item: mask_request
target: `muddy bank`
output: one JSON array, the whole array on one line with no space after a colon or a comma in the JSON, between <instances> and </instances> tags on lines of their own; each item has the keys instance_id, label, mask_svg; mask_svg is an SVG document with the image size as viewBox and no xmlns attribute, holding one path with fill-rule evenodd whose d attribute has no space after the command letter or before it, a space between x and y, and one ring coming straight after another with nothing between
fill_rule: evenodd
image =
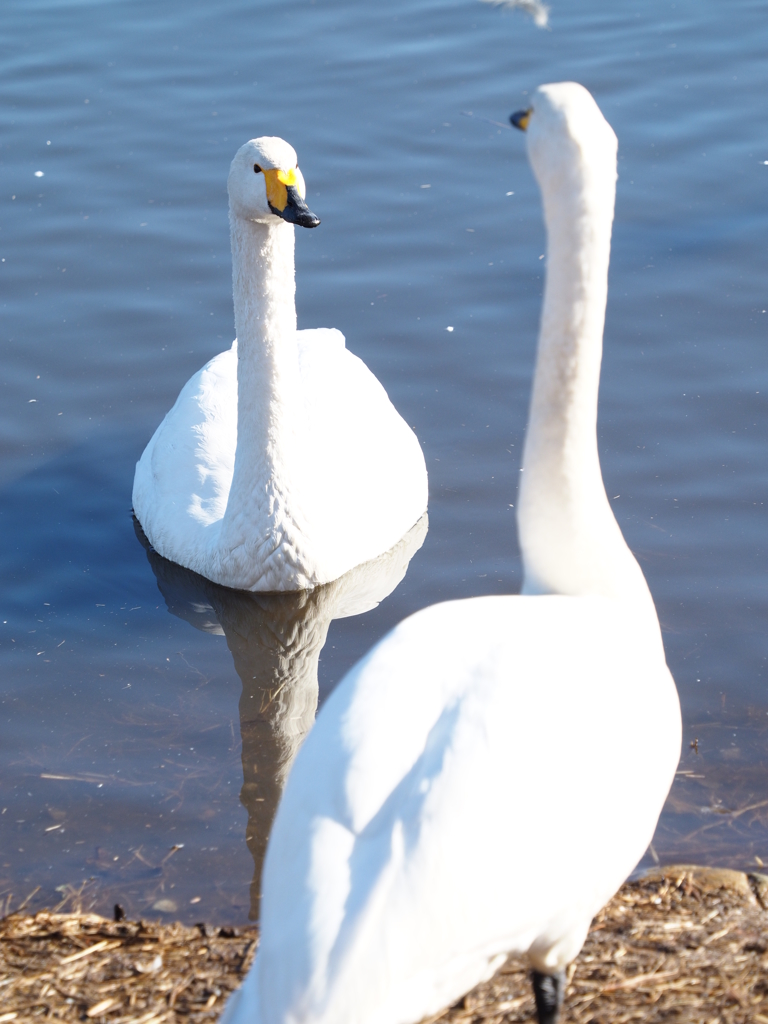
<instances>
[{"instance_id":1,"label":"muddy bank","mask_svg":"<svg viewBox=\"0 0 768 1024\"><path fill-rule=\"evenodd\" d=\"M716 869L678 866L660 869L640 881L627 883L594 922L584 948L571 970L562 1024L621 1024L625 1022L701 1024L768 1024L768 876ZM58 913L42 911L32 916L17 912L0 921L0 1022L91 1021L95 1024L150 1024L217 1021L229 993L239 984L252 961L257 942L256 930L108 920L86 912ZM511 1024L533 1019L533 1004L525 963L511 958L493 978L432 1020L447 1024Z\"/></svg>"}]
</instances>

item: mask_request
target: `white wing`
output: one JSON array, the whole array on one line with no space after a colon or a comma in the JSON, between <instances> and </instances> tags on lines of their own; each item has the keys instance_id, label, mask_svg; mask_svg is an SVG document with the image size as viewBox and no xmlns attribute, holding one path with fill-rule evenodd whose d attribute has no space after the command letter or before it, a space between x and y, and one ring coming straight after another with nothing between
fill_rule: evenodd
<instances>
[{"instance_id":1,"label":"white wing","mask_svg":"<svg viewBox=\"0 0 768 1024\"><path fill-rule=\"evenodd\" d=\"M317 550L313 554L325 580L335 580L356 565L371 560L394 546L422 515L427 505L427 475L419 441L389 400L383 387L362 361L345 349L343 334L331 328L299 331L299 353L305 415L303 445L311 478L304 482ZM214 358L189 380L147 446L136 468L132 505L148 537L164 556L204 574L210 551L216 546L231 487L237 442L237 344Z\"/></svg>"},{"instance_id":2,"label":"white wing","mask_svg":"<svg viewBox=\"0 0 768 1024\"><path fill-rule=\"evenodd\" d=\"M240 1001L257 1019L348 1024L411 1022L440 1009L494 970L500 954L528 951L539 966L559 966L577 953L592 916L629 873L649 842L680 753L677 696L658 644L638 641L636 624L620 604L597 598L477 598L434 606L403 622L348 674L329 700L293 768L273 830L265 868L261 949Z\"/></svg>"}]
</instances>

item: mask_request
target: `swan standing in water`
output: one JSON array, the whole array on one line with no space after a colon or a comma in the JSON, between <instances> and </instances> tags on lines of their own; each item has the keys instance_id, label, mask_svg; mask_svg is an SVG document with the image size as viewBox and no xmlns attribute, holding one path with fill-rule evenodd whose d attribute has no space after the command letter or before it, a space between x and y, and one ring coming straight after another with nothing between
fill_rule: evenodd
<instances>
[{"instance_id":1,"label":"swan standing in water","mask_svg":"<svg viewBox=\"0 0 768 1024\"><path fill-rule=\"evenodd\" d=\"M682 730L677 692L665 661L658 620L647 584L610 510L600 471L596 439L597 401L616 175L616 137L587 90L572 82L537 89L531 109L512 122L528 131L528 155L542 192L548 237L547 277L518 513L525 577L522 596L483 597L434 605L403 621L350 671L332 694L294 764L275 821L265 861L260 947L253 968L222 1018L225 1024L410 1024L439 1012L498 968L510 952L529 957L540 1024L555 1023L565 987L564 971L582 945L592 918L629 874L648 846L678 763Z\"/></svg>"},{"instance_id":2,"label":"swan standing in water","mask_svg":"<svg viewBox=\"0 0 768 1024\"><path fill-rule=\"evenodd\" d=\"M294 224L312 228L320 223L304 202L305 188L294 149L280 138L264 137L245 143L233 160L228 178L236 342L192 377L146 447L135 471L133 509L150 543L163 556L227 587L252 591L293 591L329 582L392 548L423 514L427 506L427 473L419 441L388 399L385 390L361 360L347 351L340 331L327 329L297 331L294 266Z\"/></svg>"}]
</instances>

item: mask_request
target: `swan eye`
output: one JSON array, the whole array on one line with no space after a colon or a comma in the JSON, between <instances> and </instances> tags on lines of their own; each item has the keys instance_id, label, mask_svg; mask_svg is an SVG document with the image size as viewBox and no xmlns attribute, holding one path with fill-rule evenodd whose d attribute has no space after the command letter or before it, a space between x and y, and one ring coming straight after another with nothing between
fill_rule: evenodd
<instances>
[{"instance_id":1,"label":"swan eye","mask_svg":"<svg viewBox=\"0 0 768 1024\"><path fill-rule=\"evenodd\" d=\"M262 169L258 164L254 164L254 173L259 174L257 173L261 173Z\"/></svg>"}]
</instances>

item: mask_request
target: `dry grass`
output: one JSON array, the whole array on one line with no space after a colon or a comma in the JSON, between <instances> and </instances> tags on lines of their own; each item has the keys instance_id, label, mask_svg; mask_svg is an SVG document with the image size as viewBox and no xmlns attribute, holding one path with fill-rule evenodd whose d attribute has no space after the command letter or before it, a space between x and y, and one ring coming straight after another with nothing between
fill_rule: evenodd
<instances>
[{"instance_id":1,"label":"dry grass","mask_svg":"<svg viewBox=\"0 0 768 1024\"><path fill-rule=\"evenodd\" d=\"M627 883L594 922L583 951L571 971L562 1024L662 1024L768 1024L768 877L733 871L686 867L663 868L640 881ZM14 1021L23 1024L44 1020L114 1024L168 1024L217 1020L229 992L238 985L251 960L256 943L256 931L109 921L94 914L41 912L32 916L17 912L0 922L0 1023ZM533 1019L533 1003L526 965L511 958L489 983L481 985L433 1021L443 1024L509 1024Z\"/></svg>"},{"instance_id":2,"label":"dry grass","mask_svg":"<svg viewBox=\"0 0 768 1024\"><path fill-rule=\"evenodd\" d=\"M41 1021L88 1021L116 1024L169 1024L178 1020L198 1024L217 1020L229 993L239 985L252 960L256 942L256 930L214 929L148 922L111 922L95 914L39 912L31 917L18 912L0 921L0 1023L14 1021L18 1024Z\"/></svg>"}]
</instances>

